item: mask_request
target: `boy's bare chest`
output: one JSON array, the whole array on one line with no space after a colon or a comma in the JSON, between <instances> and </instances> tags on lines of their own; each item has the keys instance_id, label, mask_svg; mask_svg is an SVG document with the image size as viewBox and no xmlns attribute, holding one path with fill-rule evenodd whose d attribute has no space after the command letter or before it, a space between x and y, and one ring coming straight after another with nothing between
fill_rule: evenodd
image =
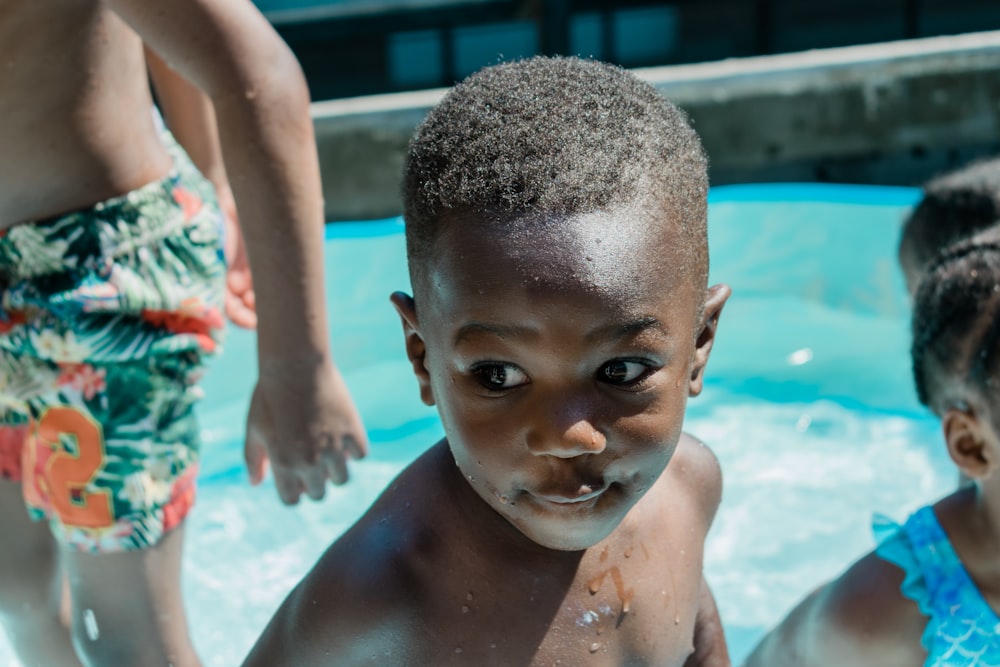
<instances>
[{"instance_id":1,"label":"boy's bare chest","mask_svg":"<svg viewBox=\"0 0 1000 667\"><path fill-rule=\"evenodd\" d=\"M504 576L465 579L458 587L454 579L441 585L451 593L442 595L419 623L424 629L426 664L483 665L527 665L662 666L682 665L691 650L701 577L701 554L674 549L664 544L615 546L585 559L572 575L556 573L536 575L513 566Z\"/></svg>"}]
</instances>

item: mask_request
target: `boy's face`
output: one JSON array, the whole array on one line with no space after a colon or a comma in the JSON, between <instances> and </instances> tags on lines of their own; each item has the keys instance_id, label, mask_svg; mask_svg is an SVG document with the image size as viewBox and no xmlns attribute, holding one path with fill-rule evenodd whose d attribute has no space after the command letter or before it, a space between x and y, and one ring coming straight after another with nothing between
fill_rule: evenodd
<instances>
[{"instance_id":1,"label":"boy's face","mask_svg":"<svg viewBox=\"0 0 1000 667\"><path fill-rule=\"evenodd\" d=\"M699 307L707 294L691 276L691 262L676 247L677 230L672 222L644 220L632 210L547 220L543 225L502 230L473 219L452 220L437 239L419 295L419 321L411 300L399 294L393 297L407 332L407 346L425 402L437 404L453 456L461 472L481 498L535 543L554 549L571 550L587 548L605 538L658 478L672 456L681 431L686 398L699 392L718 316L729 292L725 286L711 289L703 315Z\"/></svg>"}]
</instances>

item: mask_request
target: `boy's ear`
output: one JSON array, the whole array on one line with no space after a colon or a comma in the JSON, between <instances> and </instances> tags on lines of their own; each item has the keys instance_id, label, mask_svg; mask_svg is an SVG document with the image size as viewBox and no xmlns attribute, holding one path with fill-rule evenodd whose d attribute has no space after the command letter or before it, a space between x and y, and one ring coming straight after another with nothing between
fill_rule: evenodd
<instances>
[{"instance_id":1,"label":"boy's ear","mask_svg":"<svg viewBox=\"0 0 1000 667\"><path fill-rule=\"evenodd\" d=\"M972 409L952 407L948 409L942 417L942 426L948 450L952 459L963 473L971 479L984 479L990 476L1000 463L1000 446Z\"/></svg>"},{"instance_id":2,"label":"boy's ear","mask_svg":"<svg viewBox=\"0 0 1000 667\"><path fill-rule=\"evenodd\" d=\"M693 362L689 384L689 396L698 396L703 389L704 373L715 340L719 319L724 306L731 294L731 290L728 285L718 284L709 288L695 345Z\"/></svg>"},{"instance_id":3,"label":"boy's ear","mask_svg":"<svg viewBox=\"0 0 1000 667\"><path fill-rule=\"evenodd\" d=\"M394 292L390 299L401 319L404 334L406 351L418 382L422 403L432 407L435 403L430 382L430 377L425 364L426 356L426 347L419 330L414 300L411 296L401 292Z\"/></svg>"}]
</instances>

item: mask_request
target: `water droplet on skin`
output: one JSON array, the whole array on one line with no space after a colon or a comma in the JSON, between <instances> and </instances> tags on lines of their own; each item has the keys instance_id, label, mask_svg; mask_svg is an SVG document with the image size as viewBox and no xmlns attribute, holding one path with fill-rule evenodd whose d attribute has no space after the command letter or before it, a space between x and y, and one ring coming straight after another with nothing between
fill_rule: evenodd
<instances>
[{"instance_id":1,"label":"water droplet on skin","mask_svg":"<svg viewBox=\"0 0 1000 667\"><path fill-rule=\"evenodd\" d=\"M469 613L470 609L471 608L467 605L462 605L461 609L463 614L465 614Z\"/></svg>"},{"instance_id":2,"label":"water droplet on skin","mask_svg":"<svg viewBox=\"0 0 1000 667\"><path fill-rule=\"evenodd\" d=\"M497 645L495 644L497 643L491 643L490 646L491 649L495 649Z\"/></svg>"},{"instance_id":3,"label":"water droplet on skin","mask_svg":"<svg viewBox=\"0 0 1000 667\"><path fill-rule=\"evenodd\" d=\"M463 649L459 647L456 647L454 652L457 654L461 654L463 651Z\"/></svg>"},{"instance_id":4,"label":"water droplet on skin","mask_svg":"<svg viewBox=\"0 0 1000 667\"><path fill-rule=\"evenodd\" d=\"M630 546L625 550L624 555L625 558L630 558L631 555L634 547Z\"/></svg>"},{"instance_id":5,"label":"water droplet on skin","mask_svg":"<svg viewBox=\"0 0 1000 667\"><path fill-rule=\"evenodd\" d=\"M602 644L598 642L595 642L590 645L589 649L591 653L595 653L601 649L602 645Z\"/></svg>"},{"instance_id":6,"label":"water droplet on skin","mask_svg":"<svg viewBox=\"0 0 1000 667\"><path fill-rule=\"evenodd\" d=\"M466 596L466 600L470 602L474 599L474 596L472 592L468 592Z\"/></svg>"},{"instance_id":7,"label":"water droplet on skin","mask_svg":"<svg viewBox=\"0 0 1000 667\"><path fill-rule=\"evenodd\" d=\"M506 505L509 501L507 496L500 494L498 498L500 503Z\"/></svg>"},{"instance_id":8,"label":"water droplet on skin","mask_svg":"<svg viewBox=\"0 0 1000 667\"><path fill-rule=\"evenodd\" d=\"M475 481L475 480L474 476L470 474L467 477L470 483L474 483Z\"/></svg>"},{"instance_id":9,"label":"water droplet on skin","mask_svg":"<svg viewBox=\"0 0 1000 667\"><path fill-rule=\"evenodd\" d=\"M99 637L99 630L95 615L92 609L85 609L82 615L87 637L92 641L97 641Z\"/></svg>"},{"instance_id":10,"label":"water droplet on skin","mask_svg":"<svg viewBox=\"0 0 1000 667\"><path fill-rule=\"evenodd\" d=\"M680 621L680 617L679 616L675 616L674 620L674 624L677 625L679 625Z\"/></svg>"}]
</instances>

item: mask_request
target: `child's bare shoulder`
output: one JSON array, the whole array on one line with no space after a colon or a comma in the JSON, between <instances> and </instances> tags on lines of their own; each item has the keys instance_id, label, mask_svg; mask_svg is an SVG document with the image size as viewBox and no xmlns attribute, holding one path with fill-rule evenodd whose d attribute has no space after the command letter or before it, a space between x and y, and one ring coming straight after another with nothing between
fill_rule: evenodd
<instances>
[{"instance_id":1,"label":"child's bare shoulder","mask_svg":"<svg viewBox=\"0 0 1000 667\"><path fill-rule=\"evenodd\" d=\"M272 619L245 662L244 667L284 664L332 665L374 664L371 659L391 649L405 635L405 615L398 613L398 607L382 591L395 591L394 584L361 579L372 571L349 574L354 562L334 564L321 562L292 592ZM360 650L375 651L365 659ZM384 656L390 663L392 655Z\"/></svg>"},{"instance_id":2,"label":"child's bare shoulder","mask_svg":"<svg viewBox=\"0 0 1000 667\"><path fill-rule=\"evenodd\" d=\"M415 646L408 638L416 626L412 621L420 616L419 607L423 554L433 537L432 521L445 509L431 498L426 502L414 502L414 488L418 486L433 488L433 463L426 454L401 473L363 516L322 555L313 568L290 594L265 630L247 661L245 667L279 664L340 665L367 664L405 664L406 656L397 654L401 647Z\"/></svg>"},{"instance_id":3,"label":"child's bare shoulder","mask_svg":"<svg viewBox=\"0 0 1000 667\"><path fill-rule=\"evenodd\" d=\"M847 665L890 667L919 667L927 659L919 641L927 622L916 604L902 595L900 589L904 574L896 567L870 552L837 579L822 587L800 603L777 628L772 631L757 648L745 667L828 667Z\"/></svg>"},{"instance_id":4,"label":"child's bare shoulder","mask_svg":"<svg viewBox=\"0 0 1000 667\"><path fill-rule=\"evenodd\" d=\"M917 604L903 596L901 590L904 574L898 567L887 562L874 553L870 553L857 562L823 592L817 618L820 623L829 625L829 639L835 644L830 648L842 650L846 655L870 656L870 664L891 667L895 665L922 665L927 657L920 645L920 639L928 619L921 613ZM841 660L838 664L848 664Z\"/></svg>"},{"instance_id":5,"label":"child's bare shoulder","mask_svg":"<svg viewBox=\"0 0 1000 667\"><path fill-rule=\"evenodd\" d=\"M691 434L682 432L676 450L664 476L668 478L667 493L684 493L700 511L700 515L705 518L706 528L711 523L721 500L722 488L722 472L717 458L709 446Z\"/></svg>"}]
</instances>

